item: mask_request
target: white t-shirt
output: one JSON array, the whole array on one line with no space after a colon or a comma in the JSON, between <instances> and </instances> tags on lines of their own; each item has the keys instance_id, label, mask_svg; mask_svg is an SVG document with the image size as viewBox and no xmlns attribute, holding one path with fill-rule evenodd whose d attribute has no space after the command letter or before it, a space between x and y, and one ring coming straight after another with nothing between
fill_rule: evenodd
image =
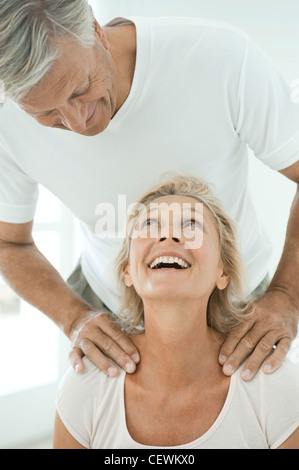
<instances>
[{"instance_id":1,"label":"white t-shirt","mask_svg":"<svg viewBox=\"0 0 299 470\"><path fill-rule=\"evenodd\" d=\"M282 366L275 373L268 375L264 374L260 369L255 377L249 382L244 382L240 377L241 367L232 375L229 390L223 408L215 421L208 431L197 439L187 444L170 447L174 449L257 449L277 448L299 427L299 367L286 359ZM132 449L151 448L151 446L142 445L132 439L127 428L124 398L124 386L126 374L121 368L118 378L110 378L103 373L85 357L85 372L77 374L71 366L66 373L59 387L56 403L58 413L65 426L72 436L84 447L95 449Z\"/></svg>"},{"instance_id":2,"label":"white t-shirt","mask_svg":"<svg viewBox=\"0 0 299 470\"><path fill-rule=\"evenodd\" d=\"M122 241L115 237L101 239L95 234L97 224L105 215L96 210L102 202L112 204L115 209L115 220L126 211L118 206L120 196L125 194L127 207L158 182L163 171L178 170L204 178L215 186L215 192L228 212L239 223L241 247L250 283L249 290L255 289L267 273L271 247L261 222L257 218L248 187L248 145L258 158L275 170L285 169L299 159L299 106L291 102L289 88L266 55L244 34L232 26L199 18L129 18L137 27L137 56L134 78L129 96L104 132L93 137L87 137L67 131L43 127L11 102L6 103L0 113L0 221L22 224L33 219L38 195L38 183L42 184L57 196L82 222L85 244L82 260L83 272L93 290L111 310L118 312L119 304L112 264ZM126 20L116 19L110 25L116 25Z\"/></svg>"}]
</instances>

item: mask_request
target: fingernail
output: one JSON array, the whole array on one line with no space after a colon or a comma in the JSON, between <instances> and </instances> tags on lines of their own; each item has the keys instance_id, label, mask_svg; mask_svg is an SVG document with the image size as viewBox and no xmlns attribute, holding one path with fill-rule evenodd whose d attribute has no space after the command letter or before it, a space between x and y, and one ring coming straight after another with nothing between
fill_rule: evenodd
<instances>
[{"instance_id":1,"label":"fingernail","mask_svg":"<svg viewBox=\"0 0 299 470\"><path fill-rule=\"evenodd\" d=\"M126 372L130 373L134 372L135 368L135 364L134 364L130 362L129 362L125 364L125 368Z\"/></svg>"},{"instance_id":2,"label":"fingernail","mask_svg":"<svg viewBox=\"0 0 299 470\"><path fill-rule=\"evenodd\" d=\"M133 359L135 363L139 362L140 358L139 359L139 354L138 353L134 353L132 356L132 360Z\"/></svg>"},{"instance_id":3,"label":"fingernail","mask_svg":"<svg viewBox=\"0 0 299 470\"><path fill-rule=\"evenodd\" d=\"M227 358L225 355L220 355L219 358L219 362L223 364L226 362Z\"/></svg>"},{"instance_id":4,"label":"fingernail","mask_svg":"<svg viewBox=\"0 0 299 470\"><path fill-rule=\"evenodd\" d=\"M107 373L108 371L108 375L111 377L116 377L118 372L116 368L114 367L109 367Z\"/></svg>"},{"instance_id":5,"label":"fingernail","mask_svg":"<svg viewBox=\"0 0 299 470\"><path fill-rule=\"evenodd\" d=\"M80 365L78 364L75 365L75 370L76 372L80 372Z\"/></svg>"},{"instance_id":6,"label":"fingernail","mask_svg":"<svg viewBox=\"0 0 299 470\"><path fill-rule=\"evenodd\" d=\"M225 365L223 369L224 373L229 374L227 375L231 375L234 371L233 367L229 364Z\"/></svg>"},{"instance_id":7,"label":"fingernail","mask_svg":"<svg viewBox=\"0 0 299 470\"><path fill-rule=\"evenodd\" d=\"M271 365L269 364L268 364L263 367L263 371L266 373L268 373L272 372L273 369Z\"/></svg>"},{"instance_id":8,"label":"fingernail","mask_svg":"<svg viewBox=\"0 0 299 470\"><path fill-rule=\"evenodd\" d=\"M251 378L251 374L252 375L250 370L248 369L244 369L246 370L242 371L241 375L244 380L249 380Z\"/></svg>"}]
</instances>

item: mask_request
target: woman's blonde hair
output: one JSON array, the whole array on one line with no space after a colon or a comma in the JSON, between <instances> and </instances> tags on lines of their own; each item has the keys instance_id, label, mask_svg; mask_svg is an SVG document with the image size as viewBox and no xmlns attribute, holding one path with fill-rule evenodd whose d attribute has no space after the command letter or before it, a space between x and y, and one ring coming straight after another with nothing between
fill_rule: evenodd
<instances>
[{"instance_id":1,"label":"woman's blonde hair","mask_svg":"<svg viewBox=\"0 0 299 470\"><path fill-rule=\"evenodd\" d=\"M192 197L203 204L212 214L219 235L220 257L224 270L229 276L228 286L223 290L215 289L210 296L207 311L207 322L209 326L227 335L244 320L245 316L251 315L252 298L244 296L245 273L238 245L236 233L236 224L224 210L220 202L213 193L211 185L202 179L177 173L174 177L158 184L140 198L136 205L136 212L129 215L127 223L127 235L123 242L121 249L117 257L115 265L122 303L119 315L122 328L129 333L144 328L143 307L143 302L133 286L127 287L124 281L124 270L129 261L130 249L130 236L129 232L132 221L136 218L140 205L146 206L156 199L165 196L175 195Z\"/></svg>"}]
</instances>

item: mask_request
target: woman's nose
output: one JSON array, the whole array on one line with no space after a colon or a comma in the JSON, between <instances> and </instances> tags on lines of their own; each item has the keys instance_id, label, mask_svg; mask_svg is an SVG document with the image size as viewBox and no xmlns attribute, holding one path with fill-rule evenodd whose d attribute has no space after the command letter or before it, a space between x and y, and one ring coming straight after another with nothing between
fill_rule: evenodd
<instances>
[{"instance_id":1,"label":"woman's nose","mask_svg":"<svg viewBox=\"0 0 299 470\"><path fill-rule=\"evenodd\" d=\"M165 226L161 228L160 237L160 242L162 242L165 240L172 240L178 244L181 240L182 236L179 224L165 224Z\"/></svg>"},{"instance_id":2,"label":"woman's nose","mask_svg":"<svg viewBox=\"0 0 299 470\"><path fill-rule=\"evenodd\" d=\"M181 242L180 241L180 239L176 237L172 236L173 237L169 237L170 238L177 243ZM165 237L166 236L160 238L160 242L162 242L168 239L168 237Z\"/></svg>"}]
</instances>

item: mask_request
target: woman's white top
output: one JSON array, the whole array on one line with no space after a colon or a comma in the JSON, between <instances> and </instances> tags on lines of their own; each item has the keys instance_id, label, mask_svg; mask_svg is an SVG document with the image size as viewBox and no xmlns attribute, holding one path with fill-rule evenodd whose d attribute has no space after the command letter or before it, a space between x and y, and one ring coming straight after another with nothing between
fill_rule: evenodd
<instances>
[{"instance_id":1,"label":"woman's white top","mask_svg":"<svg viewBox=\"0 0 299 470\"><path fill-rule=\"evenodd\" d=\"M241 367L232 375L228 392L224 405L218 417L208 431L190 443L166 448L171 449L256 449L277 448L294 432L299 425L299 367L286 359L282 366L274 373L267 375L260 370L250 382L244 382L240 376ZM69 369L61 382L57 397L57 410L61 419L69 432L83 446L94 449L151 449L160 447L143 445L132 439L126 425L126 413L124 399L124 386L126 374L121 368L118 378L109 378L88 360L84 357L85 369L83 373L76 373L73 368Z\"/></svg>"}]
</instances>

